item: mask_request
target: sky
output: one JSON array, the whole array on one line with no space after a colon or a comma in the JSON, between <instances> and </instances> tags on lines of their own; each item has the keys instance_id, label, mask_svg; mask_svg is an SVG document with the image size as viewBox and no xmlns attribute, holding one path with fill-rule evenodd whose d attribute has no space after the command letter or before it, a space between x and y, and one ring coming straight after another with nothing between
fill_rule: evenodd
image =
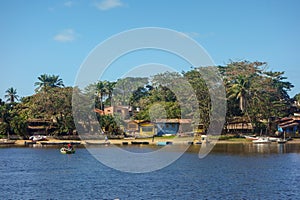
<instances>
[{"instance_id":1,"label":"sky","mask_svg":"<svg viewBox=\"0 0 300 200\"><path fill-rule=\"evenodd\" d=\"M295 86L289 94L293 96L300 92L299 64L300 50L300 1L294 0L253 0L249 1L229 0L191 0L187 1L179 0L154 0L148 1L142 0L44 0L1 0L0 13L0 68L1 72L0 81L0 98L4 99L5 91L11 87L15 88L19 96L22 97L34 94L34 83L38 81L37 77L43 74L59 75L66 86L73 86L81 65L96 46L116 34L132 29L147 27L158 27L170 29L186 34L201 45L217 65L224 65L231 60L236 61L246 60L251 61L262 61L268 63L268 70L279 71L284 71L287 78ZM158 51L145 50L121 57L106 73L106 79L113 81L131 72L130 68L149 63L159 63L166 64L180 70L189 70L189 64L171 55Z\"/></svg>"}]
</instances>

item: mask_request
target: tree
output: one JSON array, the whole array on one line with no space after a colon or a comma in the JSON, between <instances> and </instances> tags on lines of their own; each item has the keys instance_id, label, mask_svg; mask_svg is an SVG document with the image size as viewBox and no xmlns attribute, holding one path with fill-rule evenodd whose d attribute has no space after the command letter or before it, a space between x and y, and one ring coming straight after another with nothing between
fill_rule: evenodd
<instances>
[{"instance_id":1,"label":"tree","mask_svg":"<svg viewBox=\"0 0 300 200\"><path fill-rule=\"evenodd\" d=\"M112 102L112 98L114 89L116 85L116 82L113 82L105 81L105 86L106 90L105 90L108 96L107 101L106 99L107 105L111 106Z\"/></svg>"},{"instance_id":2,"label":"tree","mask_svg":"<svg viewBox=\"0 0 300 200\"><path fill-rule=\"evenodd\" d=\"M60 87L64 87L64 85L62 79L57 75L51 75L43 74L38 77L38 80L40 80L33 85L37 86L36 91L46 91L50 88Z\"/></svg>"},{"instance_id":3,"label":"tree","mask_svg":"<svg viewBox=\"0 0 300 200\"><path fill-rule=\"evenodd\" d=\"M104 110L103 101L104 98L106 93L105 82L101 81L98 81L96 84L95 88L96 92L96 97L97 97L96 101L96 105L98 103L100 103L100 109L103 110Z\"/></svg>"},{"instance_id":4,"label":"tree","mask_svg":"<svg viewBox=\"0 0 300 200\"><path fill-rule=\"evenodd\" d=\"M50 132L57 135L66 133L70 133L75 130L75 126L73 121L72 110L72 96L73 88L69 87L59 88L60 87L50 88L47 92L39 92L27 98L24 98L21 103L20 107L24 107L18 112L22 115L26 116L27 119L39 119L51 121L51 124L47 125L49 129L51 128L54 132Z\"/></svg>"},{"instance_id":5,"label":"tree","mask_svg":"<svg viewBox=\"0 0 300 200\"><path fill-rule=\"evenodd\" d=\"M249 95L250 91L250 84L251 78L240 75L241 76L238 76L236 80L233 81L230 85L228 89L229 96L228 97L229 99L234 98L238 99L239 101L239 107L242 112L244 112L246 108Z\"/></svg>"},{"instance_id":6,"label":"tree","mask_svg":"<svg viewBox=\"0 0 300 200\"><path fill-rule=\"evenodd\" d=\"M5 98L7 98L7 101L11 103L11 104L15 102L15 100L18 100L19 96L17 94L16 88L15 90L12 86L11 88L9 88L5 91L6 93Z\"/></svg>"},{"instance_id":7,"label":"tree","mask_svg":"<svg viewBox=\"0 0 300 200\"><path fill-rule=\"evenodd\" d=\"M227 89L228 107L227 116L234 117L234 116L245 117L245 116L257 127L266 127L269 117L282 117L287 115L291 104L289 96L287 92L294 86L288 82L284 76L284 72L277 72L267 71L267 63L263 62L255 62L243 61L241 62L233 62L224 67L218 67L224 77L224 83Z\"/></svg>"},{"instance_id":8,"label":"tree","mask_svg":"<svg viewBox=\"0 0 300 200\"><path fill-rule=\"evenodd\" d=\"M131 96L132 96L134 91L136 91L139 87L143 87L148 84L148 78L136 77L125 77L127 78L119 79L118 79L115 85L113 93L113 99L112 103L115 105L130 106L130 102Z\"/></svg>"}]
</instances>

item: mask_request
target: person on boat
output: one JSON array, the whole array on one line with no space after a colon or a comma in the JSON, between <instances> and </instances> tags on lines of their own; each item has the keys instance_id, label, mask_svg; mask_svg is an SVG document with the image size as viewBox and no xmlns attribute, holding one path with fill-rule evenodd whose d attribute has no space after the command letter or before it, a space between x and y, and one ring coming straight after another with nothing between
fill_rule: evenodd
<instances>
[{"instance_id":1,"label":"person on boat","mask_svg":"<svg viewBox=\"0 0 300 200\"><path fill-rule=\"evenodd\" d=\"M71 149L73 148L71 143L70 143L67 145L69 150L73 150Z\"/></svg>"}]
</instances>

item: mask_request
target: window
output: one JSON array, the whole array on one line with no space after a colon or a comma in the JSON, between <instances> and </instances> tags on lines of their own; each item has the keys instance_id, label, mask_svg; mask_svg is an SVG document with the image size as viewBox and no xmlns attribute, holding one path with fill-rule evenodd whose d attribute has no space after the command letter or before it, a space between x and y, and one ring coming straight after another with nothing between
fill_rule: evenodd
<instances>
[{"instance_id":1,"label":"window","mask_svg":"<svg viewBox=\"0 0 300 200\"><path fill-rule=\"evenodd\" d=\"M153 132L153 127L151 126L147 127L142 127L142 131L145 132Z\"/></svg>"},{"instance_id":2,"label":"window","mask_svg":"<svg viewBox=\"0 0 300 200\"><path fill-rule=\"evenodd\" d=\"M129 124L129 129L136 129L137 126L134 124Z\"/></svg>"}]
</instances>

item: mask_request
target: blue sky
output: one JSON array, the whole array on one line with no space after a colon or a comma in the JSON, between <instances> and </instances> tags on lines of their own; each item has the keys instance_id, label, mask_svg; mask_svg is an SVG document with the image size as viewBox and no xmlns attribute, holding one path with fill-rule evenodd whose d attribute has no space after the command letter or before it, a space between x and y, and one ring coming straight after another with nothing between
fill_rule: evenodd
<instances>
[{"instance_id":1,"label":"blue sky","mask_svg":"<svg viewBox=\"0 0 300 200\"><path fill-rule=\"evenodd\" d=\"M16 88L19 96L27 96L34 93L34 84L38 76L45 73L59 75L67 86L73 86L76 76L81 64L94 47L111 36L130 29L144 27L159 27L172 29L187 34L204 47L216 64L227 64L230 59L236 61L243 60L268 62L269 70L285 71L289 81L295 85L294 90L290 92L291 96L300 92L299 66L300 44L300 1L266 0L239 1L227 0L209 0L169 1L153 0L149 1L143 0L90 0L42 1L36 0L2 0L0 8L0 65L1 69L0 88L0 98L4 99L5 90L11 87ZM152 62L159 62L159 59L168 60L169 56L159 56L158 52L146 52L144 55L130 56L122 62L107 76L114 80L123 74L113 74L122 65L126 66ZM182 70L188 70L189 66L182 66ZM169 64L176 65L175 58ZM186 65L179 61L177 65Z\"/></svg>"}]
</instances>

